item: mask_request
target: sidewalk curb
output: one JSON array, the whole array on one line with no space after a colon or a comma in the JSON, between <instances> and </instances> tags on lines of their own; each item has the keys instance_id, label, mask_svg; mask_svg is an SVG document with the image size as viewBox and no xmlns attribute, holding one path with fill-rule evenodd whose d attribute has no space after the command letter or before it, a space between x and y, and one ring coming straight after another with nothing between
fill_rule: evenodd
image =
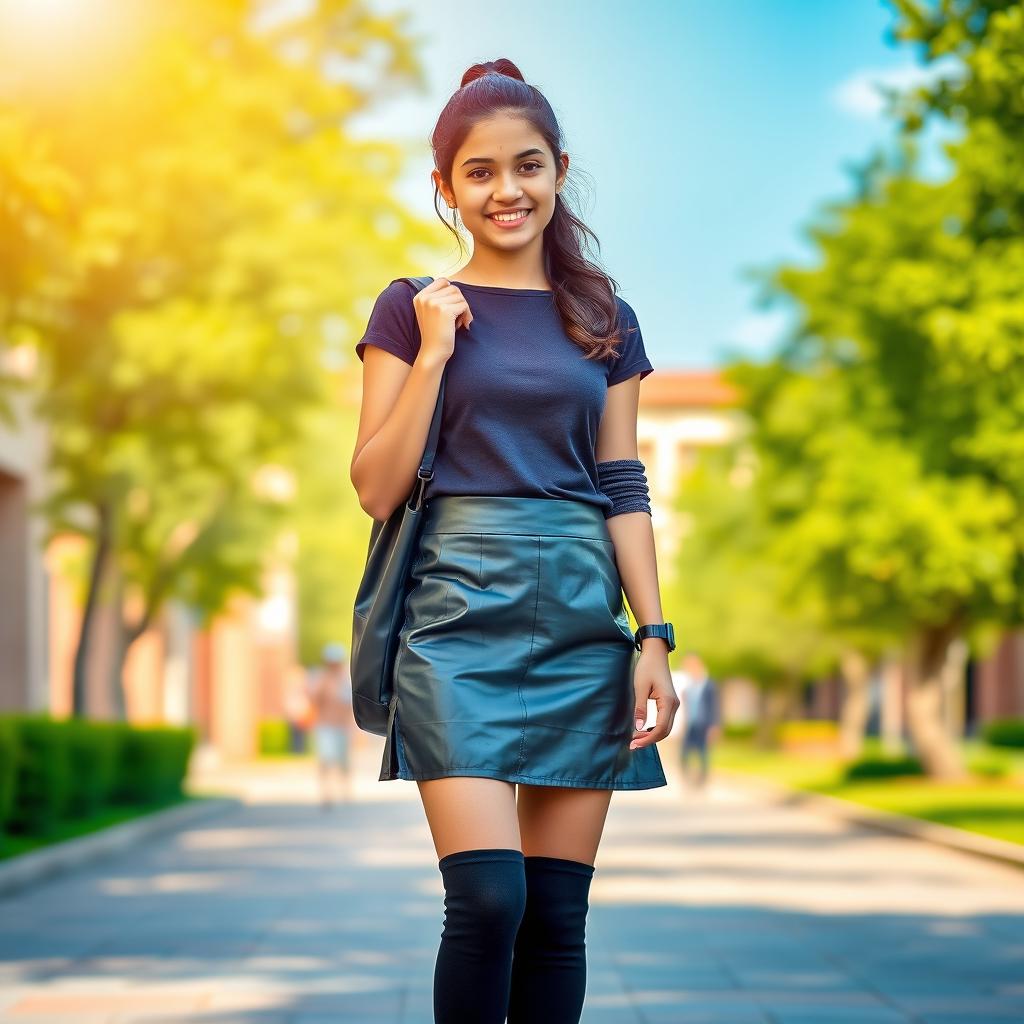
<instances>
[{"instance_id":1,"label":"sidewalk curb","mask_svg":"<svg viewBox=\"0 0 1024 1024\"><path fill-rule=\"evenodd\" d=\"M741 784L747 784L773 799L775 803L803 805L849 822L865 825L1005 863L1018 868L1024 867L1024 846L1003 840L882 809L874 808L838 797L793 788L762 777L731 770L718 768L719 774Z\"/></svg>"},{"instance_id":2,"label":"sidewalk curb","mask_svg":"<svg viewBox=\"0 0 1024 1024\"><path fill-rule=\"evenodd\" d=\"M39 882L74 869L113 853L119 852L161 833L185 827L203 819L238 809L245 802L233 797L200 797L187 803L156 811L102 829L96 832L66 840L0 862L0 898L30 887Z\"/></svg>"}]
</instances>

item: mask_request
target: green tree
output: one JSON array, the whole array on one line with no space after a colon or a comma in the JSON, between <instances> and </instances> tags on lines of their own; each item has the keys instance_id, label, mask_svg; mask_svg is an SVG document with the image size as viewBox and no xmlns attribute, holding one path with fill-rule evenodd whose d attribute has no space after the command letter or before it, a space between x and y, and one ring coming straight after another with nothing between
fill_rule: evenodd
<instances>
[{"instance_id":1,"label":"green tree","mask_svg":"<svg viewBox=\"0 0 1024 1024\"><path fill-rule=\"evenodd\" d=\"M52 490L43 506L50 533L78 532L90 542L90 564L83 574L83 623L75 661L75 708L82 712L84 672L94 611L99 601L128 596L116 677L123 655L171 596L187 600L207 619L238 589L257 592L268 545L281 524L289 499L266 486L268 467L295 468L316 411L335 399L326 374L365 319L365 297L379 290L381 279L434 248L428 225L406 213L393 194L404 151L397 145L353 138L346 124L384 94L422 82L401 17L379 17L356 0L329 0L283 20L271 20L236 0L185 0L171 5L137 6L95 38L68 50L40 51L8 31L0 42L0 338L35 346L41 355L38 412L50 423ZM379 83L372 93L355 84L368 75Z\"/></svg>"},{"instance_id":2,"label":"green tree","mask_svg":"<svg viewBox=\"0 0 1024 1024\"><path fill-rule=\"evenodd\" d=\"M954 2L927 5L898 0L900 38L920 41L927 62L955 53L962 68L895 105L903 112L904 137L897 159L873 159L865 168L855 200L830 206L810 229L821 260L813 267L783 266L767 277L767 292L796 302L800 325L774 368L742 370L760 432L759 451L773 453L767 478L792 538L792 557L820 579L842 621L899 632L905 639L910 731L915 746L933 775L961 775L960 759L939 721L940 674L954 640L964 634L980 649L1003 627L1018 625L1024 610L1024 322L1024 224L1022 117L1024 24L1020 4ZM965 131L947 147L954 173L942 183L921 181L915 135L930 115L957 117Z\"/></svg>"},{"instance_id":3,"label":"green tree","mask_svg":"<svg viewBox=\"0 0 1024 1024\"><path fill-rule=\"evenodd\" d=\"M761 473L752 450L744 438L734 446L706 452L680 490L674 514L685 527L675 567L671 604L683 646L697 650L715 675L749 678L759 689L758 742L765 747L776 742L778 725L791 711L802 687L836 668L843 646L829 631L828 610L813 587L798 584L779 547L780 535L769 517L770 507L763 499L760 486Z\"/></svg>"}]
</instances>

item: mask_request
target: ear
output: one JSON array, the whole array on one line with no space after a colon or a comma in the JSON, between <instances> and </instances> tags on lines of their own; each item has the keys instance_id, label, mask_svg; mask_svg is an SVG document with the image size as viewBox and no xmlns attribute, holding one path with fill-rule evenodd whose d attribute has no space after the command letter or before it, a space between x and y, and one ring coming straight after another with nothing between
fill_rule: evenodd
<instances>
[{"instance_id":1,"label":"ear","mask_svg":"<svg viewBox=\"0 0 1024 1024\"><path fill-rule=\"evenodd\" d=\"M440 193L444 199L449 208L454 208L456 204L455 198L452 190L448 189L442 179L439 171L435 169L431 172L431 177Z\"/></svg>"},{"instance_id":2,"label":"ear","mask_svg":"<svg viewBox=\"0 0 1024 1024\"><path fill-rule=\"evenodd\" d=\"M556 177L556 190L560 190L563 186L567 173L569 165L569 156L567 152L562 151L559 157L559 162L561 167L561 171Z\"/></svg>"}]
</instances>

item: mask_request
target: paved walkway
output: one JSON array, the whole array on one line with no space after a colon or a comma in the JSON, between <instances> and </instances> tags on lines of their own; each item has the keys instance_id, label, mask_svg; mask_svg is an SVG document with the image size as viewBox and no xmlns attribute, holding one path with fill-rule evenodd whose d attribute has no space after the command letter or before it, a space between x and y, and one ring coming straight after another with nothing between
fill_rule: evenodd
<instances>
[{"instance_id":1,"label":"paved walkway","mask_svg":"<svg viewBox=\"0 0 1024 1024\"><path fill-rule=\"evenodd\" d=\"M703 794L687 794L679 780L671 746L661 745L672 784L665 789L614 796L594 879L588 928L589 972L584 1024L975 1024L1024 1021L1024 871L831 820L795 807L766 806L737 783L718 780ZM220 821L206 821L94 866L0 901L0 1020L6 1024L204 1021L213 1024L430 1024L431 983L442 914L441 876L413 783L376 781L379 746L366 736L355 799L328 812L320 811L306 766L220 781L247 789L247 805Z\"/></svg>"}]
</instances>

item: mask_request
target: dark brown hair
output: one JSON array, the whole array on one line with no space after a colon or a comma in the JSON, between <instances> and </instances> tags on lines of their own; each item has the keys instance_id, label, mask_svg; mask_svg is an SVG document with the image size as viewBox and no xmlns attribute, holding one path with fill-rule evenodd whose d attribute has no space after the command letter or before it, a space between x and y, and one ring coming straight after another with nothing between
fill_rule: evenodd
<instances>
[{"instance_id":1,"label":"dark brown hair","mask_svg":"<svg viewBox=\"0 0 1024 1024\"><path fill-rule=\"evenodd\" d=\"M565 199L565 191L574 185L570 171L560 192L556 194L553 216L543 232L543 256L545 273L552 285L554 301L567 335L591 358L604 358L618 354L614 344L619 340L617 327L618 311L615 295L618 283L583 253L588 234L600 250L598 237L573 213ZM537 88L525 82L519 69L509 59L502 58L473 65L464 72L461 83L440 114L430 139L436 168L449 188L455 154L475 124L499 112L509 113L527 119L543 137L557 165L563 146L562 132L550 104ZM439 191L435 185L434 203L436 212L464 250L462 238L438 206Z\"/></svg>"}]
</instances>

